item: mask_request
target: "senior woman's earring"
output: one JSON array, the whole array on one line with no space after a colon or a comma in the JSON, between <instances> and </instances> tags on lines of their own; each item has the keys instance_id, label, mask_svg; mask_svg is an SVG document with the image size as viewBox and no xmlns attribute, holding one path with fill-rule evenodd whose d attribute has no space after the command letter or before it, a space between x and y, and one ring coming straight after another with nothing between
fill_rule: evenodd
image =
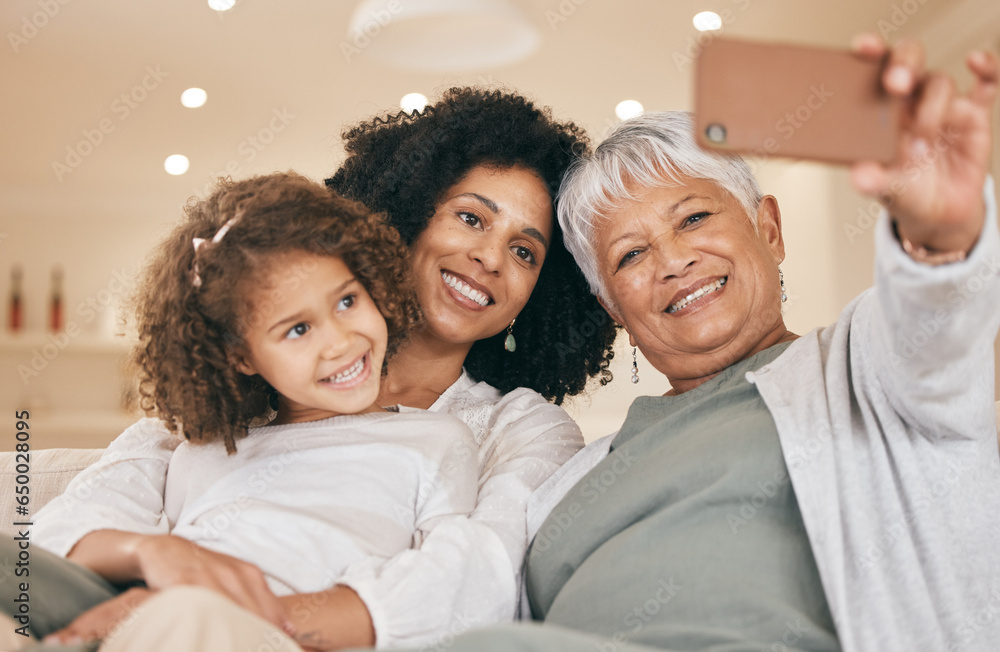
<instances>
[{"instance_id":1,"label":"senior woman's earring","mask_svg":"<svg viewBox=\"0 0 1000 652\"><path fill-rule=\"evenodd\" d=\"M631 369L632 373L631 382L636 385L639 381L638 371L637 364L637 357L636 347L633 347L633 364Z\"/></svg>"},{"instance_id":2,"label":"senior woman's earring","mask_svg":"<svg viewBox=\"0 0 1000 652\"><path fill-rule=\"evenodd\" d=\"M783 303L787 301L787 293L786 293L784 277L783 272L779 266L779 276L781 292L781 302Z\"/></svg>"},{"instance_id":3,"label":"senior woman's earring","mask_svg":"<svg viewBox=\"0 0 1000 652\"><path fill-rule=\"evenodd\" d=\"M516 318L515 318L508 327L507 332L507 336L504 343L504 347L506 351L510 352L514 352L516 349L516 342L514 337L512 331Z\"/></svg>"}]
</instances>

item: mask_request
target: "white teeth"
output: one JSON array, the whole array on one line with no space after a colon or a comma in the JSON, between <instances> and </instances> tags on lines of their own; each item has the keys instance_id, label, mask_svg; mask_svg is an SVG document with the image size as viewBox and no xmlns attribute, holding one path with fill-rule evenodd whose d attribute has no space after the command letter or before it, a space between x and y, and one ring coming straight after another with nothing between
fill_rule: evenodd
<instances>
[{"instance_id":1,"label":"white teeth","mask_svg":"<svg viewBox=\"0 0 1000 652\"><path fill-rule=\"evenodd\" d=\"M337 374L325 380L334 384L338 384L352 380L360 375L364 369L365 365L365 357L363 357L345 371Z\"/></svg>"},{"instance_id":2,"label":"white teeth","mask_svg":"<svg viewBox=\"0 0 1000 652\"><path fill-rule=\"evenodd\" d=\"M667 308L668 313L676 312L686 307L696 300L708 294L716 291L720 289L726 284L728 277L723 277L698 289Z\"/></svg>"},{"instance_id":3,"label":"white teeth","mask_svg":"<svg viewBox=\"0 0 1000 652\"><path fill-rule=\"evenodd\" d=\"M489 300L488 296L481 292L472 288L467 284L454 277L446 272L442 272L442 277L448 286L456 290L464 296L470 299L480 305L485 307L489 304Z\"/></svg>"}]
</instances>

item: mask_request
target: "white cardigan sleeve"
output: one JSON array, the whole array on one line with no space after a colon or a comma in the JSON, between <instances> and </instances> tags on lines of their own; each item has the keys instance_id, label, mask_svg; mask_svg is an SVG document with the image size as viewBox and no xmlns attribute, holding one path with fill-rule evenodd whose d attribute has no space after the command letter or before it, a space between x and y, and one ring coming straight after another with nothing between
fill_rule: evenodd
<instances>
[{"instance_id":1,"label":"white cardigan sleeve","mask_svg":"<svg viewBox=\"0 0 1000 652\"><path fill-rule=\"evenodd\" d=\"M901 248L884 216L877 231L876 292L869 305L872 311L871 336L861 333L863 340L873 343L869 352L895 411L917 432L936 438L976 438L994 431L984 425L993 420L993 344L1000 321L1000 236L997 229L997 211L991 178L983 189L987 215L979 239L966 261L938 266L931 266L914 261ZM955 419L956 414L968 415L971 420ZM984 424L969 430L968 423Z\"/></svg>"},{"instance_id":2,"label":"white cardigan sleeve","mask_svg":"<svg viewBox=\"0 0 1000 652\"><path fill-rule=\"evenodd\" d=\"M349 568L339 582L353 588L364 601L373 619L377 648L405 646L421 647L448 635L456 635L471 628L513 619L520 571L527 544L525 512L528 498L557 468L583 446L579 428L563 409L550 404L534 391L519 389L475 409L467 408L452 412L468 423L479 438L479 499L471 517L450 519L430 532L418 548L406 551L381 564L365 560ZM470 422L485 418L480 424Z\"/></svg>"},{"instance_id":3,"label":"white cardigan sleeve","mask_svg":"<svg viewBox=\"0 0 1000 652\"><path fill-rule=\"evenodd\" d=\"M143 419L128 428L110 444L99 460L76 476L67 487L64 493L51 501L35 515L32 543L65 557L81 538L93 531L111 529L150 534L168 533L169 527L162 508L167 467L173 451L183 440L170 434L158 419Z\"/></svg>"}]
</instances>

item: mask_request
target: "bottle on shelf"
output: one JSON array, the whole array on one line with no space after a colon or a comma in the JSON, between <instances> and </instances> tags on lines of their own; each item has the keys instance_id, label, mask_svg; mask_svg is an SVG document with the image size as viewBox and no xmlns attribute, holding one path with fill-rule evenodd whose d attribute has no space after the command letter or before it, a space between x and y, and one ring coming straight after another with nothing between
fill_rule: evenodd
<instances>
[{"instance_id":1,"label":"bottle on shelf","mask_svg":"<svg viewBox=\"0 0 1000 652\"><path fill-rule=\"evenodd\" d=\"M16 265L12 268L11 279L11 287L9 309L8 330L12 333L17 333L22 329L23 323L22 288L22 270L20 265Z\"/></svg>"},{"instance_id":2,"label":"bottle on shelf","mask_svg":"<svg viewBox=\"0 0 1000 652\"><path fill-rule=\"evenodd\" d=\"M49 327L52 332L60 332L63 328L63 313L62 296L63 272L61 267L57 266L53 268L51 278L52 288L50 302Z\"/></svg>"}]
</instances>

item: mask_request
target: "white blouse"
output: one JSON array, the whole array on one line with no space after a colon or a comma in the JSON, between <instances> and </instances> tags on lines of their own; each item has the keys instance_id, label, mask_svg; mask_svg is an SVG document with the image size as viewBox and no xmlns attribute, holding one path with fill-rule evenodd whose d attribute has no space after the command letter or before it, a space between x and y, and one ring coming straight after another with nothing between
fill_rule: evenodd
<instances>
[{"instance_id":1,"label":"white blouse","mask_svg":"<svg viewBox=\"0 0 1000 652\"><path fill-rule=\"evenodd\" d=\"M546 401L539 393L521 387L504 395L485 382L475 383L464 371L461 377L439 397L429 410L453 414L469 426L479 446L479 504L468 519L454 519L430 533L418 548L405 551L381 565L364 560L349 568L339 582L352 587L364 601L373 619L377 647L421 647L448 635L456 635L471 628L514 619L522 564L528 543L526 520L527 501L534 490L584 445L580 429L565 410Z\"/></svg>"}]
</instances>

